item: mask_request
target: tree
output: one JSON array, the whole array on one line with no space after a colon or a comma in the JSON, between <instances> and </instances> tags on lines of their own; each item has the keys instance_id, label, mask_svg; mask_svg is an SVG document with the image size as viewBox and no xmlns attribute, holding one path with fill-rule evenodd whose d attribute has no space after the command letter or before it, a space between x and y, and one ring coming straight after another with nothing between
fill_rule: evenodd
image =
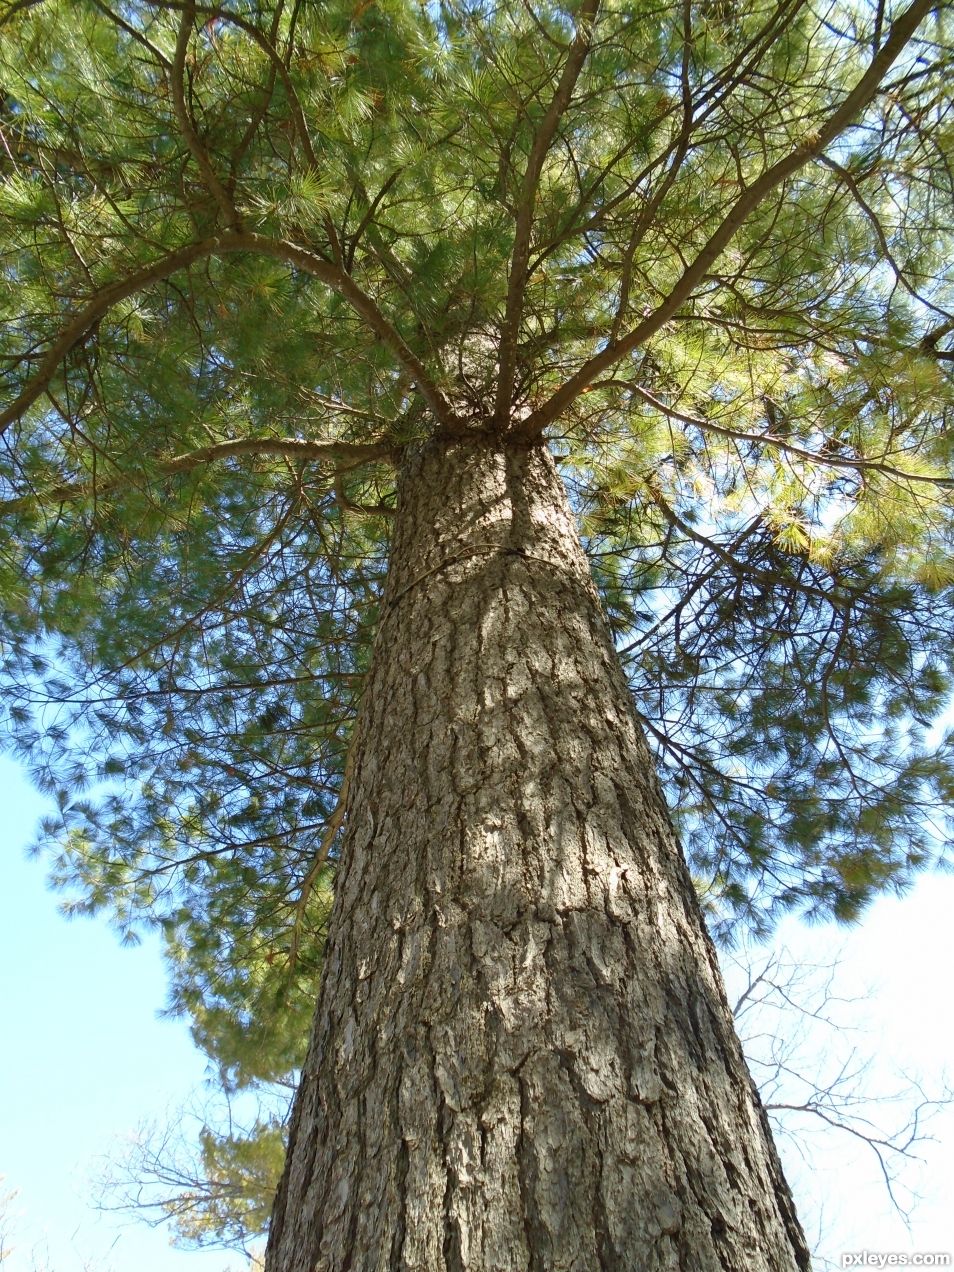
<instances>
[{"instance_id":1,"label":"tree","mask_svg":"<svg viewBox=\"0 0 954 1272\"><path fill-rule=\"evenodd\" d=\"M840 959L820 964L796 958L786 949L743 949L726 953L724 964L736 1026L777 1142L793 1150L788 1162L801 1158L805 1169L795 1186L804 1223L814 1210L813 1267L833 1269L840 1260L833 1257L845 1245L831 1229L829 1205L841 1216L841 1197L832 1197L823 1177L818 1180L819 1148L841 1146L828 1160L853 1177L852 1155L875 1162L887 1202L907 1226L920 1200L917 1189L925 1168L924 1148L934 1139L929 1128L934 1117L954 1100L947 1076L939 1073L929 1085L906 1074L883 1072L883 1055L867 1044L854 1019L853 1007L866 998L846 997L836 988L840 975Z\"/></svg>"},{"instance_id":2,"label":"tree","mask_svg":"<svg viewBox=\"0 0 954 1272\"><path fill-rule=\"evenodd\" d=\"M3 142L5 451L4 666L12 737L59 800L52 874L80 911L109 906L124 933L158 922L168 933L175 999L232 1082L255 1079L258 1035L307 1017L319 960L323 985L271 1231L269 1268L806 1267L805 1245L736 1038L690 875L678 849L639 720L656 746L690 861L720 925L737 917L763 929L786 907L853 918L881 888L902 888L935 854L926 813L952 792L951 750L921 744L950 687L950 135L944 14L924 0L891 11L841 4L820 16L804 2L528 5L238 3L12 0L4 18Z\"/></svg>"},{"instance_id":3,"label":"tree","mask_svg":"<svg viewBox=\"0 0 954 1272\"><path fill-rule=\"evenodd\" d=\"M16 1250L12 1242L12 1226L10 1212L11 1205L16 1197L16 1191L5 1191L0 1197L0 1264L6 1262ZM0 1176L0 1186L4 1185L5 1177Z\"/></svg>"},{"instance_id":4,"label":"tree","mask_svg":"<svg viewBox=\"0 0 954 1272\"><path fill-rule=\"evenodd\" d=\"M98 1208L103 1211L127 1213L153 1227L170 1224L173 1244L195 1248L214 1246L237 1250L253 1261L263 1244L271 1207L285 1155L284 1117L288 1109L261 1110L250 1124L237 1123L230 1101L224 1109L213 1107L179 1109L167 1123L144 1123L121 1158L110 1162L99 1182Z\"/></svg>"},{"instance_id":5,"label":"tree","mask_svg":"<svg viewBox=\"0 0 954 1272\"><path fill-rule=\"evenodd\" d=\"M50 1272L49 1252L42 1246L33 1246L28 1257L17 1233L22 1215L13 1207L19 1195L17 1188L0 1194L0 1265L6 1265L13 1272ZM110 1267L82 1258L82 1272L111 1272ZM5 1187L5 1178L0 1175L0 1187ZM16 1256L16 1263L9 1262ZM29 1267L26 1261L29 1256Z\"/></svg>"}]
</instances>

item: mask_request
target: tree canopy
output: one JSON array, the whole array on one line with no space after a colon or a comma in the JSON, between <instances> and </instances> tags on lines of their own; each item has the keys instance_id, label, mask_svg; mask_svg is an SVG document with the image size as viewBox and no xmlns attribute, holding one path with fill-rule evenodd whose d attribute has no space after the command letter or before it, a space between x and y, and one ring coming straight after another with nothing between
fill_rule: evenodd
<instances>
[{"instance_id":1,"label":"tree canopy","mask_svg":"<svg viewBox=\"0 0 954 1272\"><path fill-rule=\"evenodd\" d=\"M954 790L951 743L925 744L951 689L954 113L949 14L931 0L889 6L850 0L582 0L579 4L414 0L134 0L7 0L0 25L0 286L2 675L8 737L60 808L42 836L70 910L111 912L123 933L158 924L167 937L175 1007L191 1014L195 1035L234 1085L271 1079L294 1069L306 1033L333 875L348 743L374 635L401 452L430 435L479 428L548 441L569 487L595 575L695 873L721 932L740 922L763 931L786 909L848 919L945 853L937 812Z\"/></svg>"}]
</instances>

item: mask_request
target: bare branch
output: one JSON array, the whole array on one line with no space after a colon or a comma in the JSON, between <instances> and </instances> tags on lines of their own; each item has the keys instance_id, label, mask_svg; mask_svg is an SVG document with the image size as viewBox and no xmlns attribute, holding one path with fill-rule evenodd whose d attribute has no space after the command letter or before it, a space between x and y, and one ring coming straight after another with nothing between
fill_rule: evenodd
<instances>
[{"instance_id":1,"label":"bare branch","mask_svg":"<svg viewBox=\"0 0 954 1272\"><path fill-rule=\"evenodd\" d=\"M755 950L746 946L739 955L725 954L733 981L739 974L744 984L733 1011L746 1056L760 1089L765 1109L778 1133L798 1143L809 1129L843 1132L869 1148L877 1160L890 1202L905 1219L910 1209L900 1194L904 1168L917 1158L915 1149L931 1139L924 1126L934 1112L951 1105L954 1096L944 1080L937 1096L928 1096L919 1082L908 1079L893 1091L877 1091L872 1085L871 1062L845 1036L856 1031L836 1008L851 1008L861 997L842 997L834 991L840 959L814 965L780 948L755 964ZM817 1059L826 1035L836 1045L822 1066Z\"/></svg>"}]
</instances>

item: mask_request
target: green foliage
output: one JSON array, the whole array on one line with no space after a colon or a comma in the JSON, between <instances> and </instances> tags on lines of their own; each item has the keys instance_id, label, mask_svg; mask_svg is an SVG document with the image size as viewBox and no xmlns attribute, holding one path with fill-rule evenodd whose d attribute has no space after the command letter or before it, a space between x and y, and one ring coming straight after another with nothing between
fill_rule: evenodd
<instances>
[{"instance_id":1,"label":"green foliage","mask_svg":"<svg viewBox=\"0 0 954 1272\"><path fill-rule=\"evenodd\" d=\"M205 1126L200 1135L202 1180L201 1189L179 1193L174 1204L179 1213L171 1216L178 1240L200 1246L209 1242L244 1245L247 1240L265 1229L284 1160L285 1144L282 1128L272 1120L255 1125L247 1135L238 1137L231 1134L219 1135Z\"/></svg>"},{"instance_id":2,"label":"green foliage","mask_svg":"<svg viewBox=\"0 0 954 1272\"><path fill-rule=\"evenodd\" d=\"M141 1127L124 1161L111 1163L101 1181L100 1205L103 1210L129 1211L150 1224L169 1223L173 1244L193 1248L211 1245L231 1247L253 1256L257 1242L266 1227L272 1198L281 1173L285 1151L285 1130L281 1116L262 1105L246 1125L236 1123L237 1110L230 1101L224 1108L213 1102L201 1115L190 1109L180 1110L169 1127Z\"/></svg>"},{"instance_id":3,"label":"green foliage","mask_svg":"<svg viewBox=\"0 0 954 1272\"><path fill-rule=\"evenodd\" d=\"M544 431L567 479L600 587L697 876L718 899L715 923L765 928L785 909L848 918L943 855L944 828L933 818L954 787L952 744L928 745L952 687L952 191L949 15L924 0L888 10L841 0L822 17L802 0L563 6L400 0L204 4L43 0L9 4L0 22L0 350L1 673L9 741L59 804L40 841L69 910L109 912L126 937L153 923L167 934L173 998L230 1089L289 1077L300 1060L335 865L334 819L386 566L395 453L436 430L468 426Z\"/></svg>"}]
</instances>

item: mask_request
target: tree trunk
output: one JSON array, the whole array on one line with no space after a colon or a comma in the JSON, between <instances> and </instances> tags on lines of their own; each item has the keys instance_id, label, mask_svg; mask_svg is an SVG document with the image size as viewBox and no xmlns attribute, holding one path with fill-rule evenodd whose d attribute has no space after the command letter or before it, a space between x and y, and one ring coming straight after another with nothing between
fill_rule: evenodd
<instances>
[{"instance_id":1,"label":"tree trunk","mask_svg":"<svg viewBox=\"0 0 954 1272\"><path fill-rule=\"evenodd\" d=\"M287 1165L274 1210L266 1268L271 1272L519 1272L791 1271L810 1262L759 1101L742 1059L714 955L597 597L564 491L547 451L476 438L428 445L408 458L402 473L389 579L356 741L345 838L314 1033L294 1111Z\"/></svg>"}]
</instances>

